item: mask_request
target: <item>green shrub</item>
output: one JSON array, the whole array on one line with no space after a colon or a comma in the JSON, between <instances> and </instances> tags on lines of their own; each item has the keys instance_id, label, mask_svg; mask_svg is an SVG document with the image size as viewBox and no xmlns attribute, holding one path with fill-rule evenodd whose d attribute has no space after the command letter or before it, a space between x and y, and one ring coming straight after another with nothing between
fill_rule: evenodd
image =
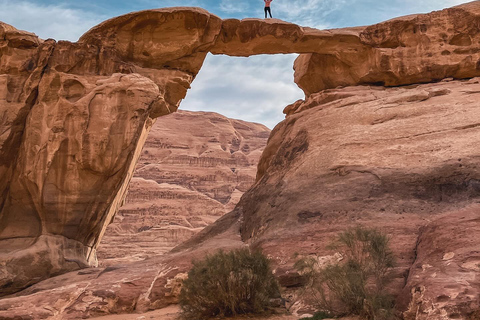
<instances>
[{"instance_id":1,"label":"green shrub","mask_svg":"<svg viewBox=\"0 0 480 320\"><path fill-rule=\"evenodd\" d=\"M247 249L239 249L227 253L219 251L213 255L208 255L204 260L193 262L193 266L184 282L180 295L180 303L185 319L205 319L217 316L233 316L238 314L261 313L269 309L269 303L270 299L279 297L279 287L271 271L268 259L259 251L251 251Z\"/></svg>"},{"instance_id":2,"label":"green shrub","mask_svg":"<svg viewBox=\"0 0 480 320\"><path fill-rule=\"evenodd\" d=\"M319 310L324 310L338 316L345 315L359 315L368 319L390 319L394 318L393 299L384 290L385 286L390 278L389 273L394 266L394 256L389 247L389 240L387 236L375 229L367 229L359 226L341 233L331 247L341 252L343 258L341 261L320 266L317 258L309 257L297 261L295 267L309 280L305 291L317 302Z\"/></svg>"}]
</instances>

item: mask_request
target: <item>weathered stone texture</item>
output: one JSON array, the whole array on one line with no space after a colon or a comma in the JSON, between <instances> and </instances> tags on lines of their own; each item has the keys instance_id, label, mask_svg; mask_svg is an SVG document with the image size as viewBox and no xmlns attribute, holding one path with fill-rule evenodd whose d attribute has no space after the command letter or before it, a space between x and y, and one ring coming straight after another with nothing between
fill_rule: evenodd
<instances>
[{"instance_id":1,"label":"weathered stone texture","mask_svg":"<svg viewBox=\"0 0 480 320\"><path fill-rule=\"evenodd\" d=\"M356 36L362 45L342 50L343 43L330 50L320 50L300 56L295 62L295 81L307 96L325 89L358 84L379 84L387 86L393 86L436 81L449 77L461 79L480 75L480 4L475 1L468 4L426 14L405 16L370 26L356 29ZM331 30L333 34L337 30Z\"/></svg>"},{"instance_id":2,"label":"weathered stone texture","mask_svg":"<svg viewBox=\"0 0 480 320\"><path fill-rule=\"evenodd\" d=\"M1 116L0 155L0 295L10 294L53 275L96 263L95 252L106 228L120 206L154 118L174 112L208 53L246 56L265 53L303 53L295 63L295 82L306 92L306 99L285 108L288 118L275 128L260 162L257 183L243 197L235 209L168 256L124 267L83 273L47 280L17 295L0 300L0 317L58 317L63 319L156 308L175 301L166 284L179 273L187 271L190 259L223 246L227 249L247 244L263 247L285 274L292 267L292 253L328 255L327 242L339 231L357 223L379 227L391 235L399 262L390 288L408 316L417 310L419 319L441 319L465 317L477 307L472 301L479 296L475 275L476 244L471 244L478 220L465 213L480 197L477 143L479 139L478 79L416 85L448 78L461 79L480 76L479 20L480 0L468 4L436 12L399 18L368 27L318 31L275 20L222 20L201 9L175 8L143 11L108 20L86 33L77 43L39 39L34 35L0 23L0 106ZM456 222L471 229L472 236L447 242L437 227L452 233L459 229L447 227ZM49 309L41 307L46 300L60 302ZM441 260L436 259L442 245L449 249ZM417 271L419 264L432 265L423 273ZM449 289L445 297L436 291L443 287ZM391 89L381 86L411 85Z\"/></svg>"},{"instance_id":3,"label":"weathered stone texture","mask_svg":"<svg viewBox=\"0 0 480 320\"><path fill-rule=\"evenodd\" d=\"M139 260L165 253L233 209L242 195L255 182L256 166L267 141L270 130L263 125L227 118L218 114L209 112L199 112L179 111L167 116L158 118L150 131L130 185L125 202L113 222L109 225L97 252L99 263L103 266Z\"/></svg>"}]
</instances>

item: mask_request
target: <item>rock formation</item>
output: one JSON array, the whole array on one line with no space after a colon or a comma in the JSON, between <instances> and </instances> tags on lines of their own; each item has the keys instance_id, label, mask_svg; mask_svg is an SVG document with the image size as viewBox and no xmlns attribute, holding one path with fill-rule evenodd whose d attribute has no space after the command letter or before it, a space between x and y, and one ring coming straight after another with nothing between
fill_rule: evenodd
<instances>
[{"instance_id":1,"label":"rock formation","mask_svg":"<svg viewBox=\"0 0 480 320\"><path fill-rule=\"evenodd\" d=\"M276 275L286 288L295 288L301 279L292 271L293 254L329 256L335 254L327 246L338 232L356 224L377 227L389 234L398 263L389 287L396 296L400 310L405 312L405 319L462 319L479 308L478 251L478 200L480 196L476 141L480 136L478 121L479 77L465 81L451 81L397 88L360 86L326 91L312 95L302 111L289 116L274 129L260 162L259 181L245 194L234 210L169 254L126 265L82 270L53 278L32 286L18 294L0 300L0 317L13 320L15 316L39 315L71 319L123 312L141 312L175 303L175 288L189 267L191 259L221 247L225 249L246 245L260 246L273 261ZM47 310L43 307L50 301L59 301Z\"/></svg>"},{"instance_id":2,"label":"rock formation","mask_svg":"<svg viewBox=\"0 0 480 320\"><path fill-rule=\"evenodd\" d=\"M435 81L450 77L461 79L478 76L480 68L480 36L478 23L480 8L478 0L464 5L426 14L408 16L397 18L371 26L353 29L361 46L344 50L340 53L335 50L317 51L299 57L295 62L295 81L307 96L325 89L358 84L379 84L387 86L394 86Z\"/></svg>"},{"instance_id":3,"label":"rock formation","mask_svg":"<svg viewBox=\"0 0 480 320\"><path fill-rule=\"evenodd\" d=\"M277 275L285 287L298 285L292 275L293 253L329 255L327 247L334 234L356 223L379 227L391 235L398 264L390 290L395 294L406 319L459 319L479 311L477 217L479 196L476 142L479 137L478 111L479 79L418 85L447 78L458 79L480 76L478 27L480 23L480 1L428 14L404 17L368 27L320 31L273 20L222 20L200 9L179 8L144 11L108 20L86 33L77 43L46 41L2 23L0 31L1 81L2 139L0 237L1 294L8 294L30 285L25 291L0 300L0 317L11 319L17 317L74 319L102 314L150 310L175 302L178 285L192 259L221 246L226 249L246 245L261 246L274 262ZM274 128L259 165L256 184L243 196L236 208L170 254L126 266L82 270L31 285L53 275L96 263L95 252L106 228L122 202L137 159L154 118L175 111L208 52L244 56L263 53L303 53L295 63L296 81L306 94L306 99L285 108L287 119ZM470 229L463 236L456 234L464 226ZM410 85L392 89L381 86Z\"/></svg>"},{"instance_id":4,"label":"rock formation","mask_svg":"<svg viewBox=\"0 0 480 320\"><path fill-rule=\"evenodd\" d=\"M227 118L216 113L179 111L170 115L158 118L150 131L129 188L125 203L119 211L115 219L108 227L97 252L100 265L111 265L115 263L145 259L168 251L234 208L241 196L255 181L256 167L267 140L270 130L262 125Z\"/></svg>"},{"instance_id":5,"label":"rock formation","mask_svg":"<svg viewBox=\"0 0 480 320\"><path fill-rule=\"evenodd\" d=\"M258 243L287 266L291 263L292 247L300 254L332 255L325 247L333 236L344 228L358 224L380 228L389 234L397 260L397 267L391 289L398 297L398 307L404 311L412 297L410 290L414 291L414 302L409 308L408 314L413 314L412 319L437 319L463 317L479 308L479 285L477 260L480 247L474 239L478 236L478 201L480 197L480 176L475 145L480 137L478 118L478 99L480 79L476 78L469 81L454 81L387 89L376 87L350 87L325 91L312 95L280 124L274 130L260 162L258 176L259 181L242 199L238 206L243 208L242 237L244 241ZM279 253L277 247L285 248Z\"/></svg>"}]
</instances>

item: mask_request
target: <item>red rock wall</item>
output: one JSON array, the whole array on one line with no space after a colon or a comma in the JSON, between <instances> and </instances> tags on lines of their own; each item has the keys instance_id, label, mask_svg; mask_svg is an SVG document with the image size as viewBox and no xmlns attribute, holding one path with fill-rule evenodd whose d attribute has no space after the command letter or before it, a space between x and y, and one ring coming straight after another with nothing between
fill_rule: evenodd
<instances>
[{"instance_id":1,"label":"red rock wall","mask_svg":"<svg viewBox=\"0 0 480 320\"><path fill-rule=\"evenodd\" d=\"M398 293L418 284L408 276L416 258L414 250L419 228L447 213L455 216L457 210L469 207L478 197L476 161L478 82L455 82L446 87L433 85L386 89L380 86L331 89L338 86L364 84L406 85L440 80L445 77L464 78L480 75L478 41L479 0L465 5L425 15L405 17L368 27L322 31L301 27L275 20L222 20L201 9L175 8L137 12L106 21L85 34L78 43L44 41L31 34L0 23L0 106L3 116L0 156L0 267L0 294L5 295L57 274L96 263L95 250L123 200L137 160L154 118L175 111L208 52L243 56L266 53L307 53L296 62L296 81L308 95L306 101L299 101L285 110L289 118L274 129L259 168L258 182L232 212L177 249L177 253L148 262L135 264L112 274L107 268L94 279L87 273L73 277L87 286L72 293L68 285L61 290L72 294L57 309L48 311L34 307L35 312L73 317L156 308L176 299L166 297L166 283L188 267L186 260L222 246L228 248L249 244L263 246L280 265L288 269L290 252L295 247L304 254L315 252L326 253L325 244L338 231L357 222L380 226L396 237L400 265L392 290ZM426 280L418 302L418 319L437 319L461 317L478 307L474 301L463 309L465 295L441 297L429 312L438 285ZM1 300L0 307L13 317L26 312L24 297ZM33 298L58 297L53 279L27 291L44 290L47 294ZM463 266L466 260L456 252L462 241L449 249ZM207 165L215 161L208 158L197 163ZM419 259L431 261L426 250ZM459 288L470 290L469 283Z\"/></svg>"},{"instance_id":2,"label":"red rock wall","mask_svg":"<svg viewBox=\"0 0 480 320\"><path fill-rule=\"evenodd\" d=\"M107 230L97 252L99 264L103 266L139 260L165 253L233 209L242 195L254 183L258 161L271 131L263 125L230 119L215 113L180 111L157 119L150 132L139 160L124 204Z\"/></svg>"}]
</instances>

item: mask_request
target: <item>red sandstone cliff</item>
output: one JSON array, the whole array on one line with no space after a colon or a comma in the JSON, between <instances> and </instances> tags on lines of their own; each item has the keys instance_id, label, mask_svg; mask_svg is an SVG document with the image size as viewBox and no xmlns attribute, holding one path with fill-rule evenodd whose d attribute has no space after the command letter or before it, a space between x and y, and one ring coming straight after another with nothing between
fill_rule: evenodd
<instances>
[{"instance_id":1,"label":"red sandstone cliff","mask_svg":"<svg viewBox=\"0 0 480 320\"><path fill-rule=\"evenodd\" d=\"M479 43L480 1L424 15L403 17L368 27L320 31L273 20L222 20L200 9L179 8L145 11L111 19L90 30L78 43L46 41L2 23L0 30L1 75L0 106L5 115L2 125L0 176L1 199L0 226L0 284L3 296L27 288L0 300L0 318L13 319L20 317L74 319L112 313L141 312L175 303L180 281L190 266L191 259L220 248L228 249L247 245L262 247L272 260L280 282L287 287L297 284L292 276L292 253L330 255L327 245L336 233L356 223L380 228L390 234L399 263L390 288L405 319L464 319L475 316L480 308L478 221L479 178L477 143L480 137L478 118L480 48ZM303 53L296 62L296 81L306 92L306 99L285 108L286 118L272 132L259 165L256 183L242 198L235 209L168 254L143 261L106 268L90 268L40 280L96 263L95 253L106 228L122 202L138 156L155 118L175 111L208 52L235 55L296 52Z\"/></svg>"},{"instance_id":2,"label":"red sandstone cliff","mask_svg":"<svg viewBox=\"0 0 480 320\"><path fill-rule=\"evenodd\" d=\"M234 208L242 195L255 182L256 168L270 133L269 129L262 125L227 118L219 114L207 112L197 112L179 111L170 115L158 118L151 130L147 139L128 190L126 200L113 221L108 227L97 253L100 265L111 265L115 263L140 260L167 252Z\"/></svg>"}]
</instances>

